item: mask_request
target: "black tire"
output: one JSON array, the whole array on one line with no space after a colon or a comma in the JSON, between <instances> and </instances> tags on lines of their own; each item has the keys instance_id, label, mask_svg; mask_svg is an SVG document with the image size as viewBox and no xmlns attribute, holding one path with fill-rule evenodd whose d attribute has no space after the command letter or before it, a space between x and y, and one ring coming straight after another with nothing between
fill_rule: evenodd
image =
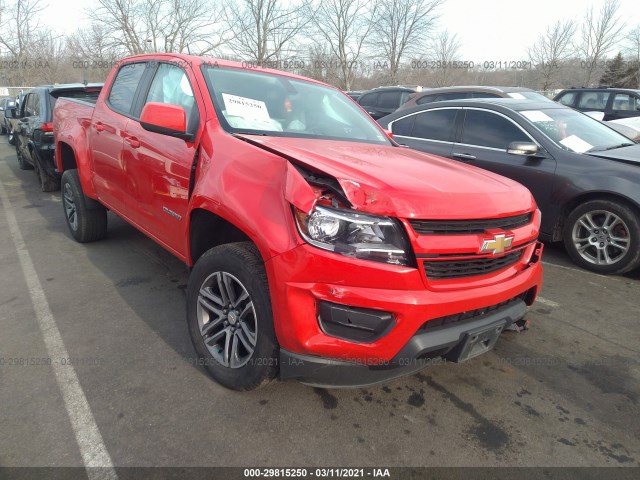
<instances>
[{"instance_id":1,"label":"black tire","mask_svg":"<svg viewBox=\"0 0 640 480\"><path fill-rule=\"evenodd\" d=\"M249 242L223 245L210 249L196 262L189 279L187 291L187 320L191 339L200 361L213 379L228 389L241 391L252 390L264 385L276 377L278 370L278 360L279 348L275 336L268 284L263 262L255 246ZM217 318L209 317L213 310L204 306L218 306L212 297L202 296L201 292L207 289L210 294L224 300L224 295L215 294L219 279L224 283L225 278L234 284L236 300L245 292L249 298L227 310L219 311ZM226 346L238 344L237 351L211 343L215 336ZM244 339L255 342L252 352L242 346ZM240 310L247 311L248 302L253 304L247 315L236 315ZM254 326L253 336L243 333ZM226 366L221 362L236 358L236 366L229 360ZM226 355L226 350L233 351L236 355ZM205 344L204 330L210 345Z\"/></svg>"},{"instance_id":2,"label":"black tire","mask_svg":"<svg viewBox=\"0 0 640 480\"><path fill-rule=\"evenodd\" d=\"M71 234L75 240L81 243L87 243L103 239L106 235L107 231L107 210L98 202L84 195L77 170L73 169L64 172L61 181L62 198L63 210L68 227Z\"/></svg>"},{"instance_id":3,"label":"black tire","mask_svg":"<svg viewBox=\"0 0 640 480\"><path fill-rule=\"evenodd\" d=\"M631 271L640 266L640 216L638 212L624 203L610 200L592 200L578 206L569 214L565 222L563 234L564 245L568 253L574 262L584 268L600 274L621 274Z\"/></svg>"},{"instance_id":4,"label":"black tire","mask_svg":"<svg viewBox=\"0 0 640 480\"><path fill-rule=\"evenodd\" d=\"M34 167L24 159L24 157L18 145L16 145L16 153L18 161L18 165L21 170L32 170Z\"/></svg>"}]
</instances>

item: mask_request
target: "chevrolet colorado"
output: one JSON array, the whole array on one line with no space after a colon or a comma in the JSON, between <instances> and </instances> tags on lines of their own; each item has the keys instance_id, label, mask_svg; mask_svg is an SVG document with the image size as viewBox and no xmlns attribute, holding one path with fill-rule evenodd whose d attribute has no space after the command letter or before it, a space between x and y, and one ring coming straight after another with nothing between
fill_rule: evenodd
<instances>
[{"instance_id":1,"label":"chevrolet colorado","mask_svg":"<svg viewBox=\"0 0 640 480\"><path fill-rule=\"evenodd\" d=\"M61 97L55 106L53 126L57 166L62 175L62 204L71 235L79 242L97 241L107 234L107 209L120 216L192 267L187 290L186 318L194 348L211 376L223 386L241 391L255 388L278 376L322 387L359 386L381 382L425 368L430 359L441 356L460 362L490 350L503 330L523 317L540 289L542 279L539 211L530 192L520 184L490 172L401 147L347 96L333 87L288 73L265 69L247 69L237 63L176 54L151 54L129 57L120 62L109 75L96 103Z\"/></svg>"}]
</instances>

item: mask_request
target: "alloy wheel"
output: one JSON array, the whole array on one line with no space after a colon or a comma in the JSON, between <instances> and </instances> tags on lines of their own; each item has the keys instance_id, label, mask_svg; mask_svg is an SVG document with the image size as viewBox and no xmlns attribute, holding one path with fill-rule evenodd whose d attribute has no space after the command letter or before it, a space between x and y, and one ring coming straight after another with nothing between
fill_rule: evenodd
<instances>
[{"instance_id":1,"label":"alloy wheel","mask_svg":"<svg viewBox=\"0 0 640 480\"><path fill-rule=\"evenodd\" d=\"M235 369L243 366L249 361L255 350L257 342L257 318L253 302L245 286L234 276L226 272L215 272L206 278L199 291L197 302L197 312L198 324L203 341L213 358L223 366Z\"/></svg>"},{"instance_id":2,"label":"alloy wheel","mask_svg":"<svg viewBox=\"0 0 640 480\"><path fill-rule=\"evenodd\" d=\"M620 261L628 252L631 242L631 238L628 226L617 214L604 210L596 210L585 213L575 223L572 230L572 241L578 254L589 263L596 265L612 265Z\"/></svg>"},{"instance_id":3,"label":"alloy wheel","mask_svg":"<svg viewBox=\"0 0 640 480\"><path fill-rule=\"evenodd\" d=\"M73 231L76 231L78 227L78 222L76 206L73 197L72 189L69 183L65 183L63 190L63 202L66 216Z\"/></svg>"}]
</instances>

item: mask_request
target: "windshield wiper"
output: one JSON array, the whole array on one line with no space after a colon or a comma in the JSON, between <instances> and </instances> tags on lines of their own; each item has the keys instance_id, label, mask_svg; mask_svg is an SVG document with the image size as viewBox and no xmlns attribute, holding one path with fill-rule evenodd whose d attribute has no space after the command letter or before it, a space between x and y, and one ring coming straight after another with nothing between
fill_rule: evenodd
<instances>
[{"instance_id":1,"label":"windshield wiper","mask_svg":"<svg viewBox=\"0 0 640 480\"><path fill-rule=\"evenodd\" d=\"M606 151L612 150L628 146L631 146L635 144L630 142L626 142L624 143L605 148L596 149L592 149L588 151L588 153Z\"/></svg>"}]
</instances>

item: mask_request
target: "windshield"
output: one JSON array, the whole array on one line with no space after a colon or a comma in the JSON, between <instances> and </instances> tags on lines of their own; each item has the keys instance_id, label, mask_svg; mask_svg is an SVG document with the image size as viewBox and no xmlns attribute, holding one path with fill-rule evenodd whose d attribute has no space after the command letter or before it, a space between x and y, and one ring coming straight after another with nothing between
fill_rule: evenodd
<instances>
[{"instance_id":1,"label":"windshield","mask_svg":"<svg viewBox=\"0 0 640 480\"><path fill-rule=\"evenodd\" d=\"M572 109L558 108L551 109L523 111L519 112L562 149L579 153L591 152L608 150L634 144L629 139L594 119Z\"/></svg>"},{"instance_id":2,"label":"windshield","mask_svg":"<svg viewBox=\"0 0 640 480\"><path fill-rule=\"evenodd\" d=\"M245 133L261 135L347 140L381 144L391 143L373 120L369 117L345 94L337 90L310 82L266 73L234 68L223 68L216 66L204 66L203 70L212 99L223 128L232 133Z\"/></svg>"}]
</instances>

